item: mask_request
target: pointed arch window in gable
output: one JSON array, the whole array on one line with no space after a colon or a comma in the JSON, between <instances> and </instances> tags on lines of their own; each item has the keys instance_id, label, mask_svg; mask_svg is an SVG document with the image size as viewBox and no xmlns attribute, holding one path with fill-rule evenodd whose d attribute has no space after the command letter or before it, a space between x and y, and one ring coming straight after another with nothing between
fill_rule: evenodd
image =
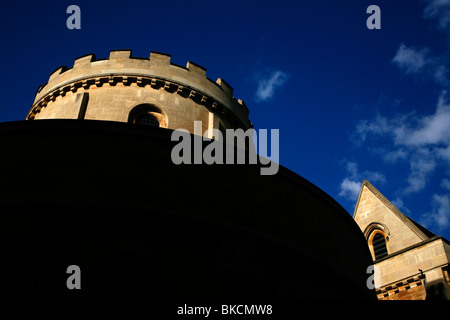
<instances>
[{"instance_id":1,"label":"pointed arch window in gable","mask_svg":"<svg viewBox=\"0 0 450 320\"><path fill-rule=\"evenodd\" d=\"M377 260L384 257L388 255L387 247L386 245L386 241L384 237L381 233L377 233L374 237L372 242L375 258Z\"/></svg>"}]
</instances>

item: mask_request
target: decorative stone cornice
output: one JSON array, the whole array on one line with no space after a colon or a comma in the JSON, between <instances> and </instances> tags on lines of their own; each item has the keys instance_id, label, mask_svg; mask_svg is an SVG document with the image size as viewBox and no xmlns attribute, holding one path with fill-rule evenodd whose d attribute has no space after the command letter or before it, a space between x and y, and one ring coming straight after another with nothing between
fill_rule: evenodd
<instances>
[{"instance_id":1,"label":"decorative stone cornice","mask_svg":"<svg viewBox=\"0 0 450 320\"><path fill-rule=\"evenodd\" d=\"M423 274L419 274L403 280L402 281L398 281L392 284L387 285L381 288L376 290L376 293L379 299L387 298L389 296L394 294L398 294L399 292L411 289L423 285L425 280L425 275Z\"/></svg>"}]
</instances>

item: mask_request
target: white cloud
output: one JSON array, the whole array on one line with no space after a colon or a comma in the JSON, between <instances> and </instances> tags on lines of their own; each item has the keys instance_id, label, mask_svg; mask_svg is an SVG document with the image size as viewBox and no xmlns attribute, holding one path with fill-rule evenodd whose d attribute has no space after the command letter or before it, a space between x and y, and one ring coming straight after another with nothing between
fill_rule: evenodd
<instances>
[{"instance_id":1,"label":"white cloud","mask_svg":"<svg viewBox=\"0 0 450 320\"><path fill-rule=\"evenodd\" d=\"M345 198L346 198L352 201L356 201L358 198L361 186L361 182L355 181L350 180L352 179L346 178L342 181L342 182L340 186L340 191L338 195L339 196Z\"/></svg>"},{"instance_id":2,"label":"white cloud","mask_svg":"<svg viewBox=\"0 0 450 320\"><path fill-rule=\"evenodd\" d=\"M439 28L448 32L447 28L450 24L450 0L427 0L428 4L425 8L423 14L425 19L437 19Z\"/></svg>"},{"instance_id":3,"label":"white cloud","mask_svg":"<svg viewBox=\"0 0 450 320\"><path fill-rule=\"evenodd\" d=\"M432 207L433 205L432 211L422 216L420 222L425 226L429 228L436 226L439 231L442 231L450 226L450 195L439 195L433 195Z\"/></svg>"},{"instance_id":4,"label":"white cloud","mask_svg":"<svg viewBox=\"0 0 450 320\"><path fill-rule=\"evenodd\" d=\"M450 180L446 178L444 178L441 182L441 186L442 188L450 191Z\"/></svg>"},{"instance_id":5,"label":"white cloud","mask_svg":"<svg viewBox=\"0 0 450 320\"><path fill-rule=\"evenodd\" d=\"M385 162L390 163L401 161L408 161L410 168L409 176L406 178L407 184L404 190L405 193L414 193L423 189L439 164L444 160L450 162L450 104L446 99L446 92L444 91L439 98L434 113L427 115L418 115L414 113L399 115L395 117L389 118L378 115L373 120L363 120L358 123L353 138L356 139L356 145L360 145L369 138L384 139L384 152L380 152L380 156Z\"/></svg>"},{"instance_id":6,"label":"white cloud","mask_svg":"<svg viewBox=\"0 0 450 320\"><path fill-rule=\"evenodd\" d=\"M412 46L408 47L402 43L399 47L391 62L396 65L406 74L420 75L420 76L434 80L437 84L444 85L448 84L447 74L449 70L447 68L440 58L432 56L429 49L427 48L418 49Z\"/></svg>"},{"instance_id":7,"label":"white cloud","mask_svg":"<svg viewBox=\"0 0 450 320\"><path fill-rule=\"evenodd\" d=\"M365 177L365 179L366 179L372 183L384 184L386 181L385 175L381 173L377 172L366 171L362 173Z\"/></svg>"},{"instance_id":8,"label":"white cloud","mask_svg":"<svg viewBox=\"0 0 450 320\"><path fill-rule=\"evenodd\" d=\"M356 162L349 161L346 164L347 177L343 179L340 185L340 191L338 195L340 197L342 197L352 201L356 201L359 195L363 179L366 179L372 183L384 184L386 181L384 174L378 172L366 171L360 173Z\"/></svg>"},{"instance_id":9,"label":"white cloud","mask_svg":"<svg viewBox=\"0 0 450 320\"><path fill-rule=\"evenodd\" d=\"M408 215L412 214L411 213L411 211L406 207L405 206L403 201L400 197L396 197L391 203L398 209L402 212Z\"/></svg>"},{"instance_id":10,"label":"white cloud","mask_svg":"<svg viewBox=\"0 0 450 320\"><path fill-rule=\"evenodd\" d=\"M377 115L376 118L370 121L368 120L361 120L356 126L356 131L353 137L354 142L358 145L365 141L368 134L372 134L379 135L387 133L391 130L388 122L387 118Z\"/></svg>"},{"instance_id":11,"label":"white cloud","mask_svg":"<svg viewBox=\"0 0 450 320\"><path fill-rule=\"evenodd\" d=\"M436 83L444 85L447 85L448 83L447 73L449 72L448 68L444 65L443 64L439 64L437 65L436 65L433 71L434 72L432 76L432 77Z\"/></svg>"},{"instance_id":12,"label":"white cloud","mask_svg":"<svg viewBox=\"0 0 450 320\"><path fill-rule=\"evenodd\" d=\"M265 101L271 99L275 95L275 91L286 83L289 78L289 73L278 70L273 71L266 75L257 79L258 83L256 94L255 94L257 101Z\"/></svg>"},{"instance_id":13,"label":"white cloud","mask_svg":"<svg viewBox=\"0 0 450 320\"><path fill-rule=\"evenodd\" d=\"M409 153L402 148L400 148L391 151L387 151L383 152L382 156L384 161L387 163L395 163L401 160L403 160L407 159Z\"/></svg>"},{"instance_id":14,"label":"white cloud","mask_svg":"<svg viewBox=\"0 0 450 320\"><path fill-rule=\"evenodd\" d=\"M416 49L411 47L409 48L403 44L401 44L396 54L392 60L392 62L398 65L404 72L408 74L420 72L426 65L430 63L428 56L429 54L428 49L421 49L420 51Z\"/></svg>"},{"instance_id":15,"label":"white cloud","mask_svg":"<svg viewBox=\"0 0 450 320\"><path fill-rule=\"evenodd\" d=\"M446 172L447 176L439 177L441 181L440 186L447 194L434 194L432 198L432 209L421 217L420 223L427 227L434 227L441 231L450 227L450 176L449 166L450 162L450 104L445 90L439 98L433 113L427 114L419 114L415 112L389 117L378 115L372 119L361 120L356 126L353 138L355 146L363 146L365 142L371 142L375 140L384 146L377 149L379 157L387 163L394 163L403 162L409 164L409 170L405 178L405 185L400 190L405 194L409 195L424 190L432 175L438 172L438 167L442 166ZM449 47L445 52L438 54L434 53L427 47L420 48L401 43L390 62L406 75L411 75L422 80L431 80L441 88L448 88L450 83ZM450 0L425 0L426 6L423 12L423 17L437 22L438 28L446 33L450 41ZM410 213L399 196L392 203L400 209Z\"/></svg>"},{"instance_id":16,"label":"white cloud","mask_svg":"<svg viewBox=\"0 0 450 320\"><path fill-rule=\"evenodd\" d=\"M450 104L447 103L444 97L445 92L440 96L435 113L429 116L426 116L419 120L419 125L414 129L409 128L404 130L404 135L398 137L398 143L408 145L417 145L415 146L430 144L440 144L442 143L448 145L450 142Z\"/></svg>"},{"instance_id":17,"label":"white cloud","mask_svg":"<svg viewBox=\"0 0 450 320\"><path fill-rule=\"evenodd\" d=\"M358 166L356 162L354 162L350 161L346 163L346 169L349 175L352 179L358 179L359 176L358 171Z\"/></svg>"},{"instance_id":18,"label":"white cloud","mask_svg":"<svg viewBox=\"0 0 450 320\"><path fill-rule=\"evenodd\" d=\"M437 148L436 152L437 154L440 158L446 160L450 165L450 146L449 146L445 148Z\"/></svg>"},{"instance_id":19,"label":"white cloud","mask_svg":"<svg viewBox=\"0 0 450 320\"><path fill-rule=\"evenodd\" d=\"M434 171L436 167L436 163L435 156L432 151L426 148L420 148L412 153L412 157L410 161L410 173L407 179L408 185L404 191L406 193L414 193L420 191L425 187L428 180L431 175Z\"/></svg>"},{"instance_id":20,"label":"white cloud","mask_svg":"<svg viewBox=\"0 0 450 320\"><path fill-rule=\"evenodd\" d=\"M357 145L365 141L368 135L377 136L386 136L390 137L396 146L411 147L419 147L429 145L441 145L446 146L450 145L450 105L445 98L447 92L443 91L438 101L435 112L430 115L426 115L418 116L412 113L389 118L378 115L373 120L361 120L356 126L356 130L353 136ZM389 155L393 158L401 158L405 156L405 150L401 148L395 150L396 154Z\"/></svg>"}]
</instances>

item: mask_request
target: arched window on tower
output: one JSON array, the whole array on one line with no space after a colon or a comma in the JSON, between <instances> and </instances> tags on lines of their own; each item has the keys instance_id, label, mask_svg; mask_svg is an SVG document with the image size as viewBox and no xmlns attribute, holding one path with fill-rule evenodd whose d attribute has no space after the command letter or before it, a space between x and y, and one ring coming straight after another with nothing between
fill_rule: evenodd
<instances>
[{"instance_id":1,"label":"arched window on tower","mask_svg":"<svg viewBox=\"0 0 450 320\"><path fill-rule=\"evenodd\" d=\"M384 257L388 255L388 254L385 237L380 233L377 233L373 238L372 243L375 260L377 260Z\"/></svg>"},{"instance_id":2,"label":"arched window on tower","mask_svg":"<svg viewBox=\"0 0 450 320\"><path fill-rule=\"evenodd\" d=\"M156 127L160 127L167 128L167 119L166 115L162 111L162 110L154 105L150 104L140 104L132 109L129 114L128 118L128 122L131 123L144 125Z\"/></svg>"},{"instance_id":3,"label":"arched window on tower","mask_svg":"<svg viewBox=\"0 0 450 320\"><path fill-rule=\"evenodd\" d=\"M137 118L135 121L136 124L139 124L152 126L159 127L159 122L157 118L151 114L146 114Z\"/></svg>"}]
</instances>

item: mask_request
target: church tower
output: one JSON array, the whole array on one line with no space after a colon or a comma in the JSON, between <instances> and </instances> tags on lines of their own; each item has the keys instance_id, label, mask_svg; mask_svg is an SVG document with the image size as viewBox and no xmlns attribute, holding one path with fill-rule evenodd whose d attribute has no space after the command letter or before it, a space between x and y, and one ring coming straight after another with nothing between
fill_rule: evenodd
<instances>
[{"instance_id":1,"label":"church tower","mask_svg":"<svg viewBox=\"0 0 450 320\"><path fill-rule=\"evenodd\" d=\"M389 201L369 182L365 180L362 185L353 217L363 233L369 247L375 267L375 275L378 276L377 291L378 300L413 300L436 299L450 299L450 280L449 276L450 244L445 238L436 235L402 213Z\"/></svg>"}]
</instances>

